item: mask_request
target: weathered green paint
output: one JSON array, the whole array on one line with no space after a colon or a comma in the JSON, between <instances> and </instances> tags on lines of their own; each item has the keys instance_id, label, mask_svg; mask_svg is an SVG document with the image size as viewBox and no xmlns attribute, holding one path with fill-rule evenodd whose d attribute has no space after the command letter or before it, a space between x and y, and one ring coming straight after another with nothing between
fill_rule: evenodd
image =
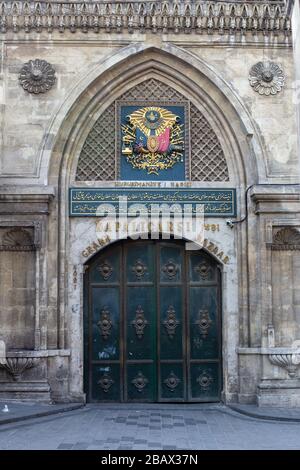
<instances>
[{"instance_id":1,"label":"weathered green paint","mask_svg":"<svg viewBox=\"0 0 300 470\"><path fill-rule=\"evenodd\" d=\"M184 241L126 241L109 247L92 260L86 272L85 325L85 384L89 401L140 401L145 402L168 401L218 401L220 397L221 382L220 279L220 270L212 257L203 251L186 251Z\"/></svg>"}]
</instances>

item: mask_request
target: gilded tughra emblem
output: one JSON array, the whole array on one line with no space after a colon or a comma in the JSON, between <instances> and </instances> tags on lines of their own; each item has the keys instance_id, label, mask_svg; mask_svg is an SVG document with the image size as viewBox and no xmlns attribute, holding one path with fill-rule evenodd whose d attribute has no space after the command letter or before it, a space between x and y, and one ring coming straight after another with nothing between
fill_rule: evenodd
<instances>
[{"instance_id":1,"label":"gilded tughra emblem","mask_svg":"<svg viewBox=\"0 0 300 470\"><path fill-rule=\"evenodd\" d=\"M169 110L165 108L154 106L140 108L134 111L126 117L127 123L122 124L122 156L136 169L145 170L149 175L152 174L158 175L161 170L166 170L173 167L177 162L183 162L184 154L184 125L179 117Z\"/></svg>"}]
</instances>

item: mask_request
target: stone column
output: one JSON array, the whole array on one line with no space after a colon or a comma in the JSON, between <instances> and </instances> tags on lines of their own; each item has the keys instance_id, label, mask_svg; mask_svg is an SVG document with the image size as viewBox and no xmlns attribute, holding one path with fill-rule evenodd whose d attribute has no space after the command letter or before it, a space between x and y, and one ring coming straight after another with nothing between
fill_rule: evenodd
<instances>
[{"instance_id":1,"label":"stone column","mask_svg":"<svg viewBox=\"0 0 300 470\"><path fill-rule=\"evenodd\" d=\"M294 56L295 70L295 79L294 96L294 100L297 107L298 113L298 154L300 158L300 0L295 0L293 11L292 19L293 41Z\"/></svg>"}]
</instances>

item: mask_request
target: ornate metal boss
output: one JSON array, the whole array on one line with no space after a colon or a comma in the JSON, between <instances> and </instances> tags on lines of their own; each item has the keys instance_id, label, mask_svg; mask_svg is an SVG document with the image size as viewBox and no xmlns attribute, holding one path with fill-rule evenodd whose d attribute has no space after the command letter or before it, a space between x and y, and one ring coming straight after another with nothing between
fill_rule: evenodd
<instances>
[{"instance_id":1,"label":"ornate metal boss","mask_svg":"<svg viewBox=\"0 0 300 470\"><path fill-rule=\"evenodd\" d=\"M249 80L250 84L254 89L257 92L262 95L275 95L281 91L285 81L285 76L283 70L274 62L267 61L265 62L259 62L252 67L249 74Z\"/></svg>"},{"instance_id":2,"label":"ornate metal boss","mask_svg":"<svg viewBox=\"0 0 300 470\"><path fill-rule=\"evenodd\" d=\"M28 62L24 64L20 72L19 79L21 85L27 92L36 94L43 93L51 89L55 82L55 71L51 64L50 64L44 60L36 59Z\"/></svg>"}]
</instances>

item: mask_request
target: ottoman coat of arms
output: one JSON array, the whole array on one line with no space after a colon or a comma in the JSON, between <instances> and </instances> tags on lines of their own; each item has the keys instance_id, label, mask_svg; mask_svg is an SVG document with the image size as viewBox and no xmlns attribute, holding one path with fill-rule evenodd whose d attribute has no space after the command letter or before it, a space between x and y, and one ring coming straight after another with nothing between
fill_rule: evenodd
<instances>
[{"instance_id":1,"label":"ottoman coat of arms","mask_svg":"<svg viewBox=\"0 0 300 470\"><path fill-rule=\"evenodd\" d=\"M161 107L152 106L148 107L143 107L134 111L126 117L126 122L121 125L122 137L122 155L133 168L143 170L150 174L158 175L161 170L166 170L173 167L177 162L183 162L184 148L184 124L180 122L181 118L168 109Z\"/></svg>"}]
</instances>

